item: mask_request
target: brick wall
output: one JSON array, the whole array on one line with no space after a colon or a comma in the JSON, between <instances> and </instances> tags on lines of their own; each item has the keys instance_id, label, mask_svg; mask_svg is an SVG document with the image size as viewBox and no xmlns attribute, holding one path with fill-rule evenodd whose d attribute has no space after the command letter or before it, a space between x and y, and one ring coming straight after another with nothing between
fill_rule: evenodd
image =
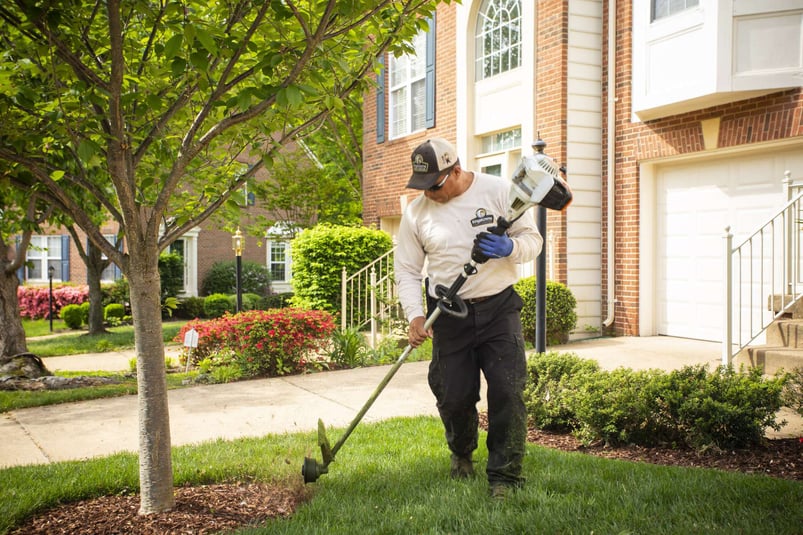
<instances>
[{"instance_id":1,"label":"brick wall","mask_svg":"<svg viewBox=\"0 0 803 535\"><path fill-rule=\"evenodd\" d=\"M535 113L535 130L547 144L545 152L560 165L567 161L567 152L566 147L567 129L568 29L569 13L567 0L544 0L537 2L535 31L536 35L536 63L535 82L536 90ZM555 236L551 244L556 268L554 279L565 283L567 278L566 221L565 214L549 210L547 214L547 231ZM567 181L571 182L570 172Z\"/></svg>"},{"instance_id":2,"label":"brick wall","mask_svg":"<svg viewBox=\"0 0 803 535\"><path fill-rule=\"evenodd\" d=\"M400 196L416 192L404 188L411 174L410 155L417 145L432 137L442 137L456 144L456 114L455 17L456 6L441 4L436 12L436 97L435 106L436 120L434 128L397 139L389 139L387 129L387 110L384 123L386 127L385 142L377 144L376 139L377 118L376 97L375 90L370 90L364 97L363 172L363 221L365 225L379 225L381 218L401 215ZM387 69L385 83L387 88Z\"/></svg>"}]
</instances>

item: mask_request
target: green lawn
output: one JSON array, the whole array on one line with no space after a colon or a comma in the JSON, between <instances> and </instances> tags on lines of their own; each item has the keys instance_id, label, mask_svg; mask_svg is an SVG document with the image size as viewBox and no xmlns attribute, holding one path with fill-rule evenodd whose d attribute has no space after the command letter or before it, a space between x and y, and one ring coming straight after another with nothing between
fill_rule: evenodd
<instances>
[{"instance_id":1,"label":"green lawn","mask_svg":"<svg viewBox=\"0 0 803 535\"><path fill-rule=\"evenodd\" d=\"M344 534L367 533L404 534L413 533L592 534L799 534L803 521L803 483L767 477L703 469L669 467L607 459L528 445L524 471L528 481L524 488L502 503L489 500L485 478L462 481L450 481L442 426L435 417L397 418L359 427L323 476L311 486L312 498L289 519L271 521L240 533ZM3 492L0 496L0 534L24 518L54 505L104 495L134 492L137 488L137 458L131 453L90 460L0 469ZM282 482L287 485L302 485L300 470L305 455L320 457L314 432L214 442L175 448L173 460L176 485L245 481ZM486 451L482 446L477 455L479 466L484 466ZM342 429L329 432L329 438L339 437Z\"/></svg>"},{"instance_id":2,"label":"green lawn","mask_svg":"<svg viewBox=\"0 0 803 535\"><path fill-rule=\"evenodd\" d=\"M90 335L84 332L68 331L52 337L27 339L28 351L43 357L58 356L111 351L119 349L129 349L134 347L134 329L131 325L108 328L108 334ZM174 338L185 321L172 321L163 323L163 340L168 343ZM41 329L40 324L29 325L25 324L26 334L30 331L38 333ZM47 320L38 320L38 322L47 322Z\"/></svg>"},{"instance_id":3,"label":"green lawn","mask_svg":"<svg viewBox=\"0 0 803 535\"><path fill-rule=\"evenodd\" d=\"M17 409L125 395L136 394L137 390L136 377L106 372L87 371L77 372L56 372L57 376L106 376L116 378L119 382L107 385L56 390L26 391L0 391L0 413ZM108 334L90 336L85 333L80 333L68 330L53 336L29 339L27 343L29 351L43 357L83 354L81 353L112 351L134 347L134 334L132 325L110 328ZM167 375L168 388L172 389L184 387L183 380L198 375L197 370L186 373L171 373ZM170 343L185 322L174 322L163 323L163 340ZM49 320L24 320L26 333L42 331L44 326L49 333Z\"/></svg>"}]
</instances>

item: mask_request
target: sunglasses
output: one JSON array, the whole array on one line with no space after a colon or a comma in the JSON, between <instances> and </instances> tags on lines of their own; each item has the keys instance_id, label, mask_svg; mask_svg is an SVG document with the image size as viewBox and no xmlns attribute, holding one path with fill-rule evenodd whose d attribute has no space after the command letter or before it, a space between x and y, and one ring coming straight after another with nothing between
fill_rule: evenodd
<instances>
[{"instance_id":1,"label":"sunglasses","mask_svg":"<svg viewBox=\"0 0 803 535\"><path fill-rule=\"evenodd\" d=\"M442 188L443 188L451 173L451 169L446 175L444 179L439 183L428 188L428 191L434 192L438 191Z\"/></svg>"}]
</instances>

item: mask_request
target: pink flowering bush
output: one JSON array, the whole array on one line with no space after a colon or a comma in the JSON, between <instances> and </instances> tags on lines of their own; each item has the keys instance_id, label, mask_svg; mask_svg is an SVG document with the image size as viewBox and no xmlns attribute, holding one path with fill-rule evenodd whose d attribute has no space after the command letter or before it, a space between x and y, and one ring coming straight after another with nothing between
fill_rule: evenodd
<instances>
[{"instance_id":1,"label":"pink flowering bush","mask_svg":"<svg viewBox=\"0 0 803 535\"><path fill-rule=\"evenodd\" d=\"M305 370L311 354L320 350L335 330L334 318L329 312L292 308L247 311L236 315L227 314L220 318L209 320L192 320L183 326L174 340L183 344L185 333L194 328L199 334L198 347L192 351L192 360L196 363L205 359L210 359L216 354L223 351L232 351L244 377L269 377L300 373ZM190 352L185 347L181 359L184 363Z\"/></svg>"},{"instance_id":2,"label":"pink flowering bush","mask_svg":"<svg viewBox=\"0 0 803 535\"><path fill-rule=\"evenodd\" d=\"M47 318L49 311L49 286L18 286L17 295L21 316L33 319ZM70 304L82 304L88 300L88 286L76 286L66 285L53 288L53 311L54 317L59 317L59 312L63 306Z\"/></svg>"}]
</instances>

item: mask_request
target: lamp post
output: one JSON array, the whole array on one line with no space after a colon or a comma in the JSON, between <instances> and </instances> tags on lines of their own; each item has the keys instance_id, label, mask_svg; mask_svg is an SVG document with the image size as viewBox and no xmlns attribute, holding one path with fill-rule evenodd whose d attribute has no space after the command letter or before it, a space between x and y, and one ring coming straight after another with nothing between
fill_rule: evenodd
<instances>
[{"instance_id":1,"label":"lamp post","mask_svg":"<svg viewBox=\"0 0 803 535\"><path fill-rule=\"evenodd\" d=\"M243 242L243 236L238 226L238 228L232 238L232 247L236 256L236 312L238 313L242 311L242 295L241 286L242 264Z\"/></svg>"},{"instance_id":2,"label":"lamp post","mask_svg":"<svg viewBox=\"0 0 803 535\"><path fill-rule=\"evenodd\" d=\"M49 288L49 312L50 332L53 332L53 277L55 269L51 264L48 268Z\"/></svg>"},{"instance_id":3,"label":"lamp post","mask_svg":"<svg viewBox=\"0 0 803 535\"><path fill-rule=\"evenodd\" d=\"M546 353L546 252L547 243L546 236L547 216L545 207L539 204L536 209L536 224L541 234L543 240L541 254L537 257L536 268L536 314L535 347L536 352L541 353ZM547 143L540 138L532 144L532 148L538 153L543 154Z\"/></svg>"}]
</instances>

